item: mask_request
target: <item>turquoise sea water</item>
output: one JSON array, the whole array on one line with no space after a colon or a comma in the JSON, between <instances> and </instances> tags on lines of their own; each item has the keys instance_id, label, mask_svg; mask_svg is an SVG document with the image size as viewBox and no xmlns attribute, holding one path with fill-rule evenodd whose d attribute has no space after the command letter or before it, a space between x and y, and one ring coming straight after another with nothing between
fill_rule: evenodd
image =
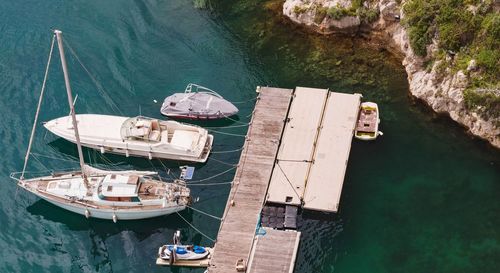
<instances>
[{"instance_id":1,"label":"turquoise sea water","mask_svg":"<svg viewBox=\"0 0 500 273\"><path fill-rule=\"evenodd\" d=\"M444 118L437 117L409 97L405 73L397 60L374 43L353 38L321 37L307 33L281 19L275 12L281 1L210 1L205 9L196 9L193 2L188 0L82 1L47 1L5 0L0 2L0 116L0 152L0 272L203 272L199 270L155 267L154 260L158 246L169 241L174 230L180 227L185 242L211 244L176 215L141 221L111 223L106 221L92 220L62 210L17 189L8 176L10 172L21 169L50 43L52 27L63 30L65 38L120 110L105 100L67 48L73 91L78 95L77 112L90 113L160 116L158 101L192 81L220 91L228 100L242 101L254 98L256 85L270 85L291 88L298 85L326 88L342 92L362 92L366 99L378 102L381 109L383 137L371 144L354 141L342 197L340 213L334 216L304 214L301 221L302 239L295 272L496 272L500 264L500 153L484 143L470 138L462 128ZM77 166L75 146L48 134L39 126L34 151L40 161L32 160L29 170L60 169ZM45 121L68 113L59 58L55 56L40 119ZM230 186L217 186L192 186L192 192L201 199L195 206L212 214L221 216ZM84 150L88 161L101 164L108 160L121 167L159 170L166 176L160 163L109 155L104 160L91 150ZM194 180L202 179L231 168L220 162L237 163L239 153L227 154L213 154L206 165L198 165ZM187 209L181 215L209 236L215 237L219 222ZM214 152L241 148L243 138L216 134ZM247 121L253 104L240 105L239 121ZM232 171L209 181L224 182L232 180ZM238 134L246 133L243 127L223 131ZM177 174L177 162L163 162ZM230 125L226 123L215 123L210 126Z\"/></svg>"}]
</instances>

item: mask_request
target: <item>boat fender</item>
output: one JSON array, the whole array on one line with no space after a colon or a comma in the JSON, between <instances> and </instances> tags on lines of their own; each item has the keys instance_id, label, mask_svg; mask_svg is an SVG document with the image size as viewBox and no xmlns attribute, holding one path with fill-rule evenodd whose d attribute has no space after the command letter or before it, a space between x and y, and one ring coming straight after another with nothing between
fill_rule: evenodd
<instances>
[{"instance_id":1,"label":"boat fender","mask_svg":"<svg viewBox=\"0 0 500 273\"><path fill-rule=\"evenodd\" d=\"M112 219L114 223L117 223L117 218L116 214L113 213Z\"/></svg>"},{"instance_id":2,"label":"boat fender","mask_svg":"<svg viewBox=\"0 0 500 273\"><path fill-rule=\"evenodd\" d=\"M126 149L125 154L128 159L129 156L129 151L130 150Z\"/></svg>"},{"instance_id":3,"label":"boat fender","mask_svg":"<svg viewBox=\"0 0 500 273\"><path fill-rule=\"evenodd\" d=\"M100 149L101 154L104 154L105 152L104 146L101 146Z\"/></svg>"},{"instance_id":4,"label":"boat fender","mask_svg":"<svg viewBox=\"0 0 500 273\"><path fill-rule=\"evenodd\" d=\"M90 212L87 208L85 211L85 216L88 220L90 217Z\"/></svg>"},{"instance_id":5,"label":"boat fender","mask_svg":"<svg viewBox=\"0 0 500 273\"><path fill-rule=\"evenodd\" d=\"M150 152L149 151L148 156L149 160L152 160L152 153Z\"/></svg>"}]
</instances>

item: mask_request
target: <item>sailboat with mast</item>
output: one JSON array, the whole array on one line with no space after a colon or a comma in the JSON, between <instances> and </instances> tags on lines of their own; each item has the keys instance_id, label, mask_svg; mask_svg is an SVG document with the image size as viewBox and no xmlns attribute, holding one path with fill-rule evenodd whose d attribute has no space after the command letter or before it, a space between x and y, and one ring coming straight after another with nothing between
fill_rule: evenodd
<instances>
[{"instance_id":1,"label":"sailboat with mast","mask_svg":"<svg viewBox=\"0 0 500 273\"><path fill-rule=\"evenodd\" d=\"M11 178L15 179L20 187L53 204L70 211L83 215L88 218L98 218L116 221L123 220L143 219L166 215L185 209L191 201L190 191L183 181L163 182L154 178L156 172L130 170L124 171L101 170L85 164L83 156L71 89L64 51L61 31L55 29L47 66L33 126L22 172L12 173ZM44 91L54 45L56 39L58 45L70 110L72 125L77 146L80 166L78 170L52 174L40 177L26 178L26 167L28 162Z\"/></svg>"}]
</instances>

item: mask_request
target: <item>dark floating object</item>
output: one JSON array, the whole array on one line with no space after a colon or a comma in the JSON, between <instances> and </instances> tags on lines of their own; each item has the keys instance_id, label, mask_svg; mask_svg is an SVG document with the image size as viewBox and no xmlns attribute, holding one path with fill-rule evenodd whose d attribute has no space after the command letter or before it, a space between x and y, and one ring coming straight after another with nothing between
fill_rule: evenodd
<instances>
[{"instance_id":1,"label":"dark floating object","mask_svg":"<svg viewBox=\"0 0 500 273\"><path fill-rule=\"evenodd\" d=\"M232 103L226 100L220 95L214 91L205 87L191 83L187 85L184 93L176 93L166 98L163 103L161 110L162 114L168 117L176 118L195 119L217 119L229 117L237 114L238 110Z\"/></svg>"}]
</instances>

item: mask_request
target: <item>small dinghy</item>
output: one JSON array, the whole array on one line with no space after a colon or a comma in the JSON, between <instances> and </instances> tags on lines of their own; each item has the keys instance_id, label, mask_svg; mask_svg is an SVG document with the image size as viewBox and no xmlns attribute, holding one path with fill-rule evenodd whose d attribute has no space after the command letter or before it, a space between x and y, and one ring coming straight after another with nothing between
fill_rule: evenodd
<instances>
[{"instance_id":1,"label":"small dinghy","mask_svg":"<svg viewBox=\"0 0 500 273\"><path fill-rule=\"evenodd\" d=\"M158 254L161 259L165 260L169 260L174 257L171 257L175 249L175 260L197 260L206 258L209 254L209 251L205 248L200 246L192 245L164 245L159 248L159 252Z\"/></svg>"},{"instance_id":2,"label":"small dinghy","mask_svg":"<svg viewBox=\"0 0 500 273\"><path fill-rule=\"evenodd\" d=\"M371 102L365 102L361 104L359 113L358 120L355 131L355 138L362 140L375 140L378 135L383 135L383 133L378 130L378 126L380 122L379 115L378 104Z\"/></svg>"},{"instance_id":3,"label":"small dinghy","mask_svg":"<svg viewBox=\"0 0 500 273\"><path fill-rule=\"evenodd\" d=\"M197 119L218 119L232 116L238 113L238 109L230 102L226 100L220 95L214 91L205 87L191 83L187 85L184 93L176 93L166 98L163 103L161 110L162 114L168 117L176 118Z\"/></svg>"}]
</instances>

